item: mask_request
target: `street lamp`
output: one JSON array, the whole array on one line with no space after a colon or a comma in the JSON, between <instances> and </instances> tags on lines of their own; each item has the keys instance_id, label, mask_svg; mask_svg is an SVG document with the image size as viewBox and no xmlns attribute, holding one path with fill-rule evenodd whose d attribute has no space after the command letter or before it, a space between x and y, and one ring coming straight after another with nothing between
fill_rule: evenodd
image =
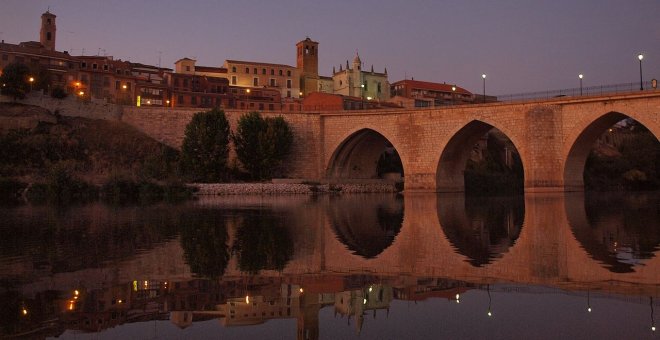
<instances>
[{"instance_id":1,"label":"street lamp","mask_svg":"<svg viewBox=\"0 0 660 340\"><path fill-rule=\"evenodd\" d=\"M29 80L28 78L30 85L30 92L32 92L33 87L34 77L29 77Z\"/></svg>"},{"instance_id":2,"label":"street lamp","mask_svg":"<svg viewBox=\"0 0 660 340\"><path fill-rule=\"evenodd\" d=\"M584 76L582 75L584 74L579 74L578 76L580 84L580 96L584 95L583 94L583 91L582 80Z\"/></svg>"},{"instance_id":3,"label":"street lamp","mask_svg":"<svg viewBox=\"0 0 660 340\"><path fill-rule=\"evenodd\" d=\"M452 105L455 105L455 95L456 87L454 84L451 89L452 89Z\"/></svg>"},{"instance_id":4,"label":"street lamp","mask_svg":"<svg viewBox=\"0 0 660 340\"><path fill-rule=\"evenodd\" d=\"M638 56L639 61L640 77L640 91L643 91L643 84L642 67L642 61L644 57L642 53L641 52Z\"/></svg>"},{"instance_id":5,"label":"street lamp","mask_svg":"<svg viewBox=\"0 0 660 340\"><path fill-rule=\"evenodd\" d=\"M484 73L483 75L482 73L483 85L483 103L486 103L486 79L487 75Z\"/></svg>"}]
</instances>

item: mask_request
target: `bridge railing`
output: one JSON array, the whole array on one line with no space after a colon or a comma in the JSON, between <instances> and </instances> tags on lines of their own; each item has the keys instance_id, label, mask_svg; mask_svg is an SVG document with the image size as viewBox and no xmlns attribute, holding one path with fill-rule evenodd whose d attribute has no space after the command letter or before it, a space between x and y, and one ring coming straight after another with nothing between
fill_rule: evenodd
<instances>
[{"instance_id":1,"label":"bridge railing","mask_svg":"<svg viewBox=\"0 0 660 340\"><path fill-rule=\"evenodd\" d=\"M633 83L629 83L583 87L544 91L531 92L514 94L497 95L497 100L501 102L531 101L534 100L558 98L572 96L570 97L590 96L612 94L636 92L640 91L640 82L635 82ZM643 82L644 91L653 90L651 81Z\"/></svg>"}]
</instances>

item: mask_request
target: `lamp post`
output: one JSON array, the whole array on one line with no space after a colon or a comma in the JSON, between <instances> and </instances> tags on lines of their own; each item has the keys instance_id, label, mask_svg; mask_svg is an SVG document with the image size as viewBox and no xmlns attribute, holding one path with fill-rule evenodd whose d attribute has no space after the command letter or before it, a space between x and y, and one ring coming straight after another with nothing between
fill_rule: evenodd
<instances>
[{"instance_id":1,"label":"lamp post","mask_svg":"<svg viewBox=\"0 0 660 340\"><path fill-rule=\"evenodd\" d=\"M582 75L584 74L579 74L578 76L580 84L580 96L584 95L583 94L583 89L582 80L584 76Z\"/></svg>"},{"instance_id":2,"label":"lamp post","mask_svg":"<svg viewBox=\"0 0 660 340\"><path fill-rule=\"evenodd\" d=\"M28 78L30 85L30 92L32 92L33 88L34 77L29 77L29 80Z\"/></svg>"},{"instance_id":3,"label":"lamp post","mask_svg":"<svg viewBox=\"0 0 660 340\"><path fill-rule=\"evenodd\" d=\"M360 86L361 92L360 94L361 102L362 109L365 109L364 104L364 88L365 86L363 82Z\"/></svg>"},{"instance_id":4,"label":"lamp post","mask_svg":"<svg viewBox=\"0 0 660 340\"><path fill-rule=\"evenodd\" d=\"M486 103L486 79L487 75L484 73L483 75L482 73L483 85L483 103Z\"/></svg>"},{"instance_id":5,"label":"lamp post","mask_svg":"<svg viewBox=\"0 0 660 340\"><path fill-rule=\"evenodd\" d=\"M639 61L640 79L640 91L643 91L643 84L642 67L642 61L644 57L642 53L641 52L638 56Z\"/></svg>"},{"instance_id":6,"label":"lamp post","mask_svg":"<svg viewBox=\"0 0 660 340\"><path fill-rule=\"evenodd\" d=\"M455 105L455 95L456 87L454 84L451 89L452 89L452 105Z\"/></svg>"}]
</instances>

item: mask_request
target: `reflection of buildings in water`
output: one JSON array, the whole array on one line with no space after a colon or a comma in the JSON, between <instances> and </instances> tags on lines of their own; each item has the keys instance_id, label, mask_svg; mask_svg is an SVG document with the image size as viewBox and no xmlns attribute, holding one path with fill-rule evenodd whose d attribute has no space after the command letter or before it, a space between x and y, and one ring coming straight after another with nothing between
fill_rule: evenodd
<instances>
[{"instance_id":1,"label":"reflection of buildings in water","mask_svg":"<svg viewBox=\"0 0 660 340\"><path fill-rule=\"evenodd\" d=\"M385 310L389 315L389 307L393 297L393 291L391 286L379 284L375 284L358 290L346 291L335 294L334 305L335 315L338 313L343 316L347 316L347 321L350 325L351 316L355 318L355 325L358 333L361 331L364 321L365 314L370 311L373 313L373 317L376 318L378 310Z\"/></svg>"},{"instance_id":2,"label":"reflection of buildings in water","mask_svg":"<svg viewBox=\"0 0 660 340\"><path fill-rule=\"evenodd\" d=\"M438 195L438 212L440 223L445 235L458 253L468 257L468 262L474 266L479 267L491 263L494 259L502 257L516 241L520 234L524 218L524 196L467 198L463 195Z\"/></svg>"},{"instance_id":3,"label":"reflection of buildings in water","mask_svg":"<svg viewBox=\"0 0 660 340\"><path fill-rule=\"evenodd\" d=\"M566 199L567 213L572 233L580 244L593 259L603 264L603 266L612 272L619 273L635 272L635 267L642 266L649 259L655 257L654 252L658 251L660 244L660 198L657 193L632 194L624 198L620 196L600 193L595 195L587 194L584 198L580 195L575 195Z\"/></svg>"},{"instance_id":4,"label":"reflection of buildings in water","mask_svg":"<svg viewBox=\"0 0 660 340\"><path fill-rule=\"evenodd\" d=\"M403 198L393 195L387 200L375 200L368 195L359 195L361 196L343 197L329 206L329 212L331 225L339 240L355 254L368 259L376 257L391 245L401 229L403 222Z\"/></svg>"}]
</instances>

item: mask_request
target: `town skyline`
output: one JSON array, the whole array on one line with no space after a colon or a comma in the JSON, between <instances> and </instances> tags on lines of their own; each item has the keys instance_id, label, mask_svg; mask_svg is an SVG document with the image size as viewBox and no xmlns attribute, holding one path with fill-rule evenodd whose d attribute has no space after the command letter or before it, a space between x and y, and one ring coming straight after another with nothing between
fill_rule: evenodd
<instances>
[{"instance_id":1,"label":"town skyline","mask_svg":"<svg viewBox=\"0 0 660 340\"><path fill-rule=\"evenodd\" d=\"M226 59L234 59L295 65L295 43L308 36L319 43L319 73L326 76L359 52L365 68L382 72L387 67L390 82L409 79L456 84L476 93L481 93L482 73L488 74L486 93L495 95L578 87L578 74L585 74L584 86L639 82L637 54L644 53L643 72L645 81L660 77L660 30L652 19L660 5L653 1L605 1L597 8L588 5L559 2L533 5L512 1L496 4L437 4L424 1L409 5L368 1L358 4L287 1L282 4L259 5L249 2L224 7L210 2L200 2L193 6L167 2L157 7L144 4L69 1L65 3L45 0L26 2L9 0L0 5L0 38L9 44L38 39L40 14L48 10L58 16L57 50L82 55L106 55L125 60L173 68L175 61L186 57L196 59L200 65L220 67ZM276 19L274 25L267 18ZM396 18L405 20L404 26ZM235 13L248 13L246 17Z\"/></svg>"}]
</instances>

